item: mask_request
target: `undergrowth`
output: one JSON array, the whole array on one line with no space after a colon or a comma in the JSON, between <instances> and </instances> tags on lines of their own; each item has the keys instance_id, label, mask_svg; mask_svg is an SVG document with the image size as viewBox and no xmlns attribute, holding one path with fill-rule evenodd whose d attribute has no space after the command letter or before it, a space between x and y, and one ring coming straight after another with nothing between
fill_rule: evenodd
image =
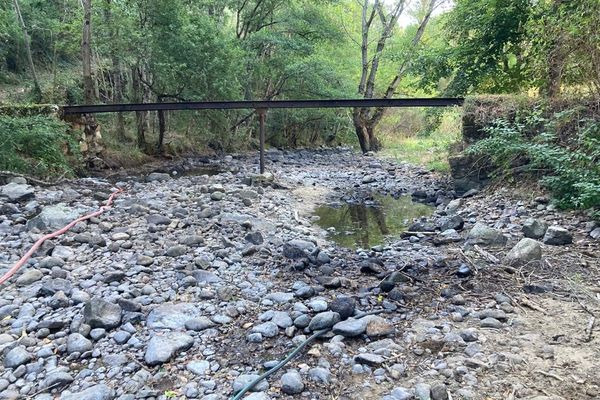
<instances>
[{"instance_id":1,"label":"undergrowth","mask_svg":"<svg viewBox=\"0 0 600 400\"><path fill-rule=\"evenodd\" d=\"M38 115L19 117L0 115L0 170L5 170L43 177L58 176L73 176L79 161L79 155L77 143L68 133L68 125L53 117Z\"/></svg>"},{"instance_id":2,"label":"undergrowth","mask_svg":"<svg viewBox=\"0 0 600 400\"><path fill-rule=\"evenodd\" d=\"M559 208L591 209L597 219L600 215L600 122L597 116L591 115L582 107L575 107L557 112L545 112L543 108L539 107L532 110L520 110L513 122L503 119L497 119L486 129L488 137L476 143L467 149L468 153L488 157L496 169L495 176L517 176L523 174L538 178L541 185L547 188L553 196Z\"/></svg>"},{"instance_id":3,"label":"undergrowth","mask_svg":"<svg viewBox=\"0 0 600 400\"><path fill-rule=\"evenodd\" d=\"M381 138L383 145L382 153L398 161L402 161L425 166L436 171L445 172L449 170L449 165L447 160L450 147L460 139L461 125L460 112L456 110L448 110L441 115L440 122L433 131L429 131L422 112L413 111L409 113L402 113L400 118L393 123L383 124Z\"/></svg>"}]
</instances>

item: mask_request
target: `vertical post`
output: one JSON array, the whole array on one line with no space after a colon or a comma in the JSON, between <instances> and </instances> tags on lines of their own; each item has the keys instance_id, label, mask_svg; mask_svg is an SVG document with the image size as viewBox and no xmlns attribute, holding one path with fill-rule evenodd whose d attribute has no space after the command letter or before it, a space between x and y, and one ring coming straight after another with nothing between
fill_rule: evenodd
<instances>
[{"instance_id":1,"label":"vertical post","mask_svg":"<svg viewBox=\"0 0 600 400\"><path fill-rule=\"evenodd\" d=\"M259 166L260 174L264 174L265 170L264 150L265 144L265 125L266 109L262 108L256 110L259 117L259 146L260 151L259 162Z\"/></svg>"}]
</instances>

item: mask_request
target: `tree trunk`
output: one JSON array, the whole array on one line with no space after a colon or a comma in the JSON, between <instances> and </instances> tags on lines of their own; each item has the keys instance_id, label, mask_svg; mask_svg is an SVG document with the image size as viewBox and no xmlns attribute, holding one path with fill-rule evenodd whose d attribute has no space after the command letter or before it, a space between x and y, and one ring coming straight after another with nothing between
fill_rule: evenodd
<instances>
[{"instance_id":1,"label":"tree trunk","mask_svg":"<svg viewBox=\"0 0 600 400\"><path fill-rule=\"evenodd\" d=\"M136 138L137 145L140 150L145 151L146 147L145 135L146 119L146 115L147 115L145 111L135 111L136 121L136 125L137 129ZM132 89L134 97L134 101L137 103L139 102L143 102L144 97L140 82L140 76L141 72L139 66L133 66L132 69Z\"/></svg>"},{"instance_id":2,"label":"tree trunk","mask_svg":"<svg viewBox=\"0 0 600 400\"><path fill-rule=\"evenodd\" d=\"M28 61L29 67L31 71L34 87L33 92L34 102L41 102L41 89L35 68L32 55L30 42L31 40L22 17L18 0L13 0L14 7L18 22L21 27L23 34L24 40Z\"/></svg>"},{"instance_id":3,"label":"tree trunk","mask_svg":"<svg viewBox=\"0 0 600 400\"><path fill-rule=\"evenodd\" d=\"M157 145L156 150L158 154L162 154L163 150L163 146L165 133L166 129L166 123L164 110L158 110L158 115L159 133ZM163 98L161 97L163 96L158 96L157 101L158 103L162 103Z\"/></svg>"},{"instance_id":4,"label":"tree trunk","mask_svg":"<svg viewBox=\"0 0 600 400\"><path fill-rule=\"evenodd\" d=\"M121 103L123 99L123 81L121 73L121 62L118 49L115 44L119 33L115 27L111 9L112 5L112 0L106 0L105 17L106 23L109 28L109 35L113 44L110 48L110 54L112 62L112 75L113 85L112 102L116 104ZM123 113L117 113L116 120L116 136L121 141L125 141L125 126Z\"/></svg>"},{"instance_id":5,"label":"tree trunk","mask_svg":"<svg viewBox=\"0 0 600 400\"><path fill-rule=\"evenodd\" d=\"M92 0L82 0L83 2L84 14L82 40L82 53L83 75L84 100L86 104L94 104L94 85L91 65L92 61L91 40L91 18Z\"/></svg>"}]
</instances>

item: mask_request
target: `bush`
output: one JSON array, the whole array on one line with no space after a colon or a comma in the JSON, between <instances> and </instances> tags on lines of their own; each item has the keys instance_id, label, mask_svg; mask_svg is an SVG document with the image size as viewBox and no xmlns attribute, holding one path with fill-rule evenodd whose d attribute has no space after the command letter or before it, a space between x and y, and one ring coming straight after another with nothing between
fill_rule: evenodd
<instances>
[{"instance_id":1,"label":"bush","mask_svg":"<svg viewBox=\"0 0 600 400\"><path fill-rule=\"evenodd\" d=\"M45 177L63 175L72 177L75 168L79 162L78 146L74 140L68 133L68 125L54 117L37 115L32 116L16 117L4 115L0 115L0 170L6 170Z\"/></svg>"},{"instance_id":2,"label":"bush","mask_svg":"<svg viewBox=\"0 0 600 400\"><path fill-rule=\"evenodd\" d=\"M600 210L600 119L585 107L573 107L557 112L546 112L543 107L539 106L531 110L520 110L512 123L505 119L498 119L486 128L487 137L479 141L467 149L467 153L488 157L497 169L495 174L526 174L540 179L540 183L552 193L558 206L562 208L593 209Z\"/></svg>"}]
</instances>

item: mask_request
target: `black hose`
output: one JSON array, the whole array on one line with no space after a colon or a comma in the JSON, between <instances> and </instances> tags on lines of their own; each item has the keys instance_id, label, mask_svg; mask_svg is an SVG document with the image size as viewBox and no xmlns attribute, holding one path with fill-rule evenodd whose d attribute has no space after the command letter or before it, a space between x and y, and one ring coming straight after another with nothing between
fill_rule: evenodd
<instances>
[{"instance_id":1,"label":"black hose","mask_svg":"<svg viewBox=\"0 0 600 400\"><path fill-rule=\"evenodd\" d=\"M272 375L284 366L296 356L304 347L331 330L333 328L328 328L326 329L320 330L314 333L299 345L283 360L250 383L234 396L230 400L241 400L245 393L246 393L256 386L258 383ZM361 313L354 318L356 319L360 319L366 316L388 312L388 310L375 310L367 312Z\"/></svg>"}]
</instances>

